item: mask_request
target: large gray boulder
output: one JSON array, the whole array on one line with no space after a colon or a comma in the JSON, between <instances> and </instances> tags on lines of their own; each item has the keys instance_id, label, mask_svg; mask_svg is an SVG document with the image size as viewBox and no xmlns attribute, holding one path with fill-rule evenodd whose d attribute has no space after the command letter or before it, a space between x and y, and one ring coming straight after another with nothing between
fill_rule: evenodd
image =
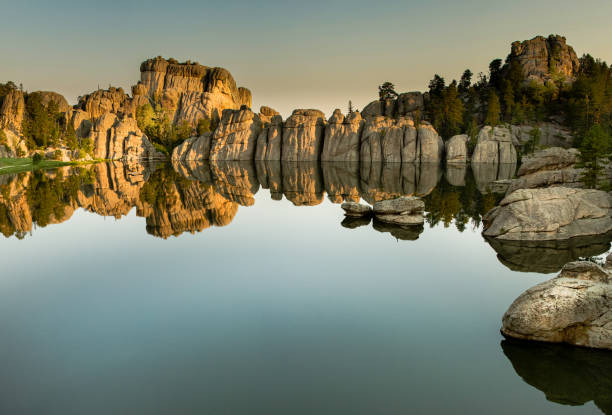
<instances>
[{"instance_id":1,"label":"large gray boulder","mask_svg":"<svg viewBox=\"0 0 612 415\"><path fill-rule=\"evenodd\" d=\"M325 131L323 143L323 150L321 156L321 161L346 162L358 162L360 158L360 138L364 122L359 112L354 112L344 117L340 110L336 109L328 121Z\"/></svg>"},{"instance_id":2,"label":"large gray boulder","mask_svg":"<svg viewBox=\"0 0 612 415\"><path fill-rule=\"evenodd\" d=\"M518 176L522 176L534 173L540 171L564 169L573 165L578 162L579 152L577 149L566 149L558 147L551 147L536 152L531 155L527 155L523 156L521 166L517 173Z\"/></svg>"},{"instance_id":3,"label":"large gray boulder","mask_svg":"<svg viewBox=\"0 0 612 415\"><path fill-rule=\"evenodd\" d=\"M468 150L468 146L469 136L465 135L457 135L450 138L445 144L446 162L449 163L465 163L469 160Z\"/></svg>"},{"instance_id":4,"label":"large gray boulder","mask_svg":"<svg viewBox=\"0 0 612 415\"><path fill-rule=\"evenodd\" d=\"M502 333L506 336L520 339L561 343L612 350L612 276L610 268L612 264L608 261L605 268L591 262L579 261L566 264L561 272L556 278L532 287L519 296L508 309L502 319Z\"/></svg>"},{"instance_id":5,"label":"large gray boulder","mask_svg":"<svg viewBox=\"0 0 612 415\"><path fill-rule=\"evenodd\" d=\"M512 134L508 128L496 126L496 127L486 126L481 129L478 135L477 145L472 156L472 163L490 163L511 164L517 162L517 153L513 141Z\"/></svg>"},{"instance_id":6,"label":"large gray boulder","mask_svg":"<svg viewBox=\"0 0 612 415\"><path fill-rule=\"evenodd\" d=\"M374 203L373 210L377 220L387 223L401 225L416 225L424 223L423 211L425 206L423 201L420 198L412 196L404 196L397 198L388 200L384 200Z\"/></svg>"},{"instance_id":7,"label":"large gray boulder","mask_svg":"<svg viewBox=\"0 0 612 415\"><path fill-rule=\"evenodd\" d=\"M506 196L499 205L487 213L483 219L485 236L508 240L565 240L573 237L604 234L612 230L612 197L608 193L597 190L554 187L541 189L520 189Z\"/></svg>"},{"instance_id":8,"label":"large gray boulder","mask_svg":"<svg viewBox=\"0 0 612 415\"><path fill-rule=\"evenodd\" d=\"M372 208L368 205L358 203L354 202L345 202L340 206L345 212L345 216L357 217L361 217L368 216L372 213Z\"/></svg>"}]
</instances>

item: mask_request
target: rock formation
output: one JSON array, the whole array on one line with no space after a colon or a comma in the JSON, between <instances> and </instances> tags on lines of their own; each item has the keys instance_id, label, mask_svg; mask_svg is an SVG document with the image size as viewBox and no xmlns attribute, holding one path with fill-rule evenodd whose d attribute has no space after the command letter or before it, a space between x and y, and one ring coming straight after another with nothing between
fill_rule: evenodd
<instances>
[{"instance_id":1,"label":"rock formation","mask_svg":"<svg viewBox=\"0 0 612 415\"><path fill-rule=\"evenodd\" d=\"M320 156L323 145L323 136L325 128L325 119L324 115L321 111L312 109L296 109L292 114L285 122L282 135L282 144L281 148L283 161L293 162L300 161L318 161Z\"/></svg>"},{"instance_id":2,"label":"rock formation","mask_svg":"<svg viewBox=\"0 0 612 415\"><path fill-rule=\"evenodd\" d=\"M205 133L201 136L197 137L192 137L186 140L178 146L174 148L171 158L174 161L179 160L184 161L207 160L209 159L211 147L212 137L213 133Z\"/></svg>"},{"instance_id":3,"label":"rock formation","mask_svg":"<svg viewBox=\"0 0 612 415\"><path fill-rule=\"evenodd\" d=\"M569 239L573 237L604 234L612 230L612 197L604 191L558 187L538 189L520 189L506 196L499 205L487 213L483 219L485 236L508 240L532 240L536 241Z\"/></svg>"},{"instance_id":4,"label":"rock formation","mask_svg":"<svg viewBox=\"0 0 612 415\"><path fill-rule=\"evenodd\" d=\"M234 160L251 161L254 159L257 142L262 126L259 116L255 114L248 108L244 108L239 110L224 110L219 126L213 133L209 156L210 160Z\"/></svg>"},{"instance_id":5,"label":"rock formation","mask_svg":"<svg viewBox=\"0 0 612 415\"><path fill-rule=\"evenodd\" d=\"M255 160L280 161L282 157L281 149L283 124L282 119L278 112L268 107L261 106L259 116L262 122L262 130L257 140L257 146L255 156Z\"/></svg>"},{"instance_id":6,"label":"rock formation","mask_svg":"<svg viewBox=\"0 0 612 415\"><path fill-rule=\"evenodd\" d=\"M522 339L561 343L612 350L612 260L609 258L605 268L591 262L580 261L568 263L557 277L527 290L514 301L502 318L502 333L507 336Z\"/></svg>"},{"instance_id":7,"label":"rock formation","mask_svg":"<svg viewBox=\"0 0 612 415\"><path fill-rule=\"evenodd\" d=\"M382 222L400 225L417 225L425 223L423 215L425 205L423 201L417 197L407 196L398 198L389 200L385 200L374 203L373 207L373 211L376 219Z\"/></svg>"},{"instance_id":8,"label":"rock formation","mask_svg":"<svg viewBox=\"0 0 612 415\"><path fill-rule=\"evenodd\" d=\"M539 83L545 83L550 80L562 79L563 80L572 81L579 68L579 61L575 52L571 46L567 45L564 37L551 35L547 38L540 36L521 42L514 42L511 48L511 52L508 58L509 62L515 61L519 63L527 82L535 81Z\"/></svg>"},{"instance_id":9,"label":"rock formation","mask_svg":"<svg viewBox=\"0 0 612 415\"><path fill-rule=\"evenodd\" d=\"M9 129L16 133L20 133L21 131L25 108L25 103L23 94L20 90L12 89L8 93L3 99L0 106L0 129Z\"/></svg>"},{"instance_id":10,"label":"rock formation","mask_svg":"<svg viewBox=\"0 0 612 415\"><path fill-rule=\"evenodd\" d=\"M205 118L220 120L223 109L238 109L243 106L251 107L251 92L244 88L238 88L233 77L225 68L212 68L189 62L181 64L175 61L158 57L141 63L141 80L138 85L134 87L134 91L147 96L151 99L161 103L162 107L176 123L185 120L195 126L200 118Z\"/></svg>"},{"instance_id":11,"label":"rock formation","mask_svg":"<svg viewBox=\"0 0 612 415\"><path fill-rule=\"evenodd\" d=\"M372 208L368 205L352 202L346 202L342 203L341 207L345 212L345 216L354 217L361 217L370 216L372 212Z\"/></svg>"},{"instance_id":12,"label":"rock formation","mask_svg":"<svg viewBox=\"0 0 612 415\"><path fill-rule=\"evenodd\" d=\"M511 131L504 127L496 127L486 126L481 129L478 135L477 143L472 156L472 163L488 163L511 164L516 164L517 160L517 153L513 143Z\"/></svg>"},{"instance_id":13,"label":"rock formation","mask_svg":"<svg viewBox=\"0 0 612 415\"><path fill-rule=\"evenodd\" d=\"M423 93L416 91L399 94L400 95L395 99L377 100L370 103L363 109L362 114L363 118L382 116L393 118L407 116L415 119L423 110L424 106Z\"/></svg>"},{"instance_id":14,"label":"rock formation","mask_svg":"<svg viewBox=\"0 0 612 415\"><path fill-rule=\"evenodd\" d=\"M457 135L450 138L445 144L446 162L449 163L466 163L469 159L468 149L468 145L469 137L465 135Z\"/></svg>"},{"instance_id":15,"label":"rock formation","mask_svg":"<svg viewBox=\"0 0 612 415\"><path fill-rule=\"evenodd\" d=\"M323 143L323 151L321 157L321 161L328 162L358 162L360 159L360 138L364 122L359 112L353 112L345 117L338 108L336 109L326 125Z\"/></svg>"},{"instance_id":16,"label":"rock formation","mask_svg":"<svg viewBox=\"0 0 612 415\"><path fill-rule=\"evenodd\" d=\"M93 150L94 158L112 160L134 161L148 159L147 160L165 158L165 156L157 151L138 127L135 119L126 117L120 118L111 113L105 113L97 119L91 131L90 135L94 148Z\"/></svg>"}]
</instances>

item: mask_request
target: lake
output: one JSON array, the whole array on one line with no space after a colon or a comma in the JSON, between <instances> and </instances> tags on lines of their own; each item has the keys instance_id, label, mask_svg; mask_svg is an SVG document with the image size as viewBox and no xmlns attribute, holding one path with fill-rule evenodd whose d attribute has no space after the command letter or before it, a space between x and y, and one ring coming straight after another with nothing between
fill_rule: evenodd
<instances>
[{"instance_id":1,"label":"lake","mask_svg":"<svg viewBox=\"0 0 612 415\"><path fill-rule=\"evenodd\" d=\"M439 165L302 163L234 163L151 165L114 163L0 176L0 249L3 261L0 283L0 412L10 414L281 414L532 413L612 413L612 354L608 352L504 340L499 331L503 312L525 289L553 277L563 264L576 258L606 255L610 248L609 236L541 247L488 241L481 236L483 214L502 199L496 180L512 178L515 166L444 167ZM425 200L425 226L399 228L368 220L346 220L339 204L344 200L374 202L402 195L419 195Z\"/></svg>"}]
</instances>

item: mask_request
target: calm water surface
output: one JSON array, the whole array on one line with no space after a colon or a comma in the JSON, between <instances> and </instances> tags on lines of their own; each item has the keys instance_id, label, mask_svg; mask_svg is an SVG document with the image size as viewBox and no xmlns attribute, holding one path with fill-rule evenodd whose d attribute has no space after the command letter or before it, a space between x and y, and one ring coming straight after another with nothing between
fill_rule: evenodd
<instances>
[{"instance_id":1,"label":"calm water surface","mask_svg":"<svg viewBox=\"0 0 612 415\"><path fill-rule=\"evenodd\" d=\"M458 178L439 168L355 167L256 165L147 167L114 164L75 170L0 177L0 250L3 260L0 282L0 412L10 414L258 414L555 413L612 413L612 354L557 346L507 342L499 333L502 314L522 291L551 277L567 258L602 254L610 248L609 239L567 247L492 247L481 236L480 216L499 197L489 192L488 181L469 171L460 172ZM424 196L428 220L423 228L393 228L377 223L346 222L338 203L343 199L371 201L406 193Z\"/></svg>"}]
</instances>

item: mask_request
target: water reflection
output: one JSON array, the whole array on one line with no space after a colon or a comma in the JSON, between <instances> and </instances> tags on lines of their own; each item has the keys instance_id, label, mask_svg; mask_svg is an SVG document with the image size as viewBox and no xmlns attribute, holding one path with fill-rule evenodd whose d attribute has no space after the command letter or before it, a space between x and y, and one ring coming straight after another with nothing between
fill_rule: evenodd
<instances>
[{"instance_id":1,"label":"water reflection","mask_svg":"<svg viewBox=\"0 0 612 415\"><path fill-rule=\"evenodd\" d=\"M579 348L562 345L521 342L512 340L505 340L500 343L504 353L511 363L517 374L528 384L542 391L546 396L547 400L566 405L583 405L591 400L606 414L612 414L612 353L605 351Z\"/></svg>"},{"instance_id":2,"label":"water reflection","mask_svg":"<svg viewBox=\"0 0 612 415\"><path fill-rule=\"evenodd\" d=\"M425 226L455 226L461 233L468 228L478 230L484 214L501 200L503 193L496 193L500 182L514 175L515 166L487 165L470 167L465 165L444 167L438 164L366 163L226 162L174 162L170 164L107 163L75 168L69 167L49 171L0 176L0 231L7 237L14 235L20 238L36 228L67 221L76 209L81 208L99 215L120 218L136 207L136 214L146 219L146 230L149 234L163 238L230 224L236 215L239 206L252 206L255 202L255 195L261 188L269 190L272 200L286 199L296 206L313 206L321 204L326 194L332 203L364 200L370 203L405 195L421 196L425 203ZM599 255L608 249L611 236L572 241L565 246L559 244L534 246L493 240L489 242L498 254L499 260L511 269L520 271L555 272L565 263L579 257ZM368 220L344 219L341 226L352 229L367 226L402 240L417 240L424 227L400 227Z\"/></svg>"}]
</instances>

